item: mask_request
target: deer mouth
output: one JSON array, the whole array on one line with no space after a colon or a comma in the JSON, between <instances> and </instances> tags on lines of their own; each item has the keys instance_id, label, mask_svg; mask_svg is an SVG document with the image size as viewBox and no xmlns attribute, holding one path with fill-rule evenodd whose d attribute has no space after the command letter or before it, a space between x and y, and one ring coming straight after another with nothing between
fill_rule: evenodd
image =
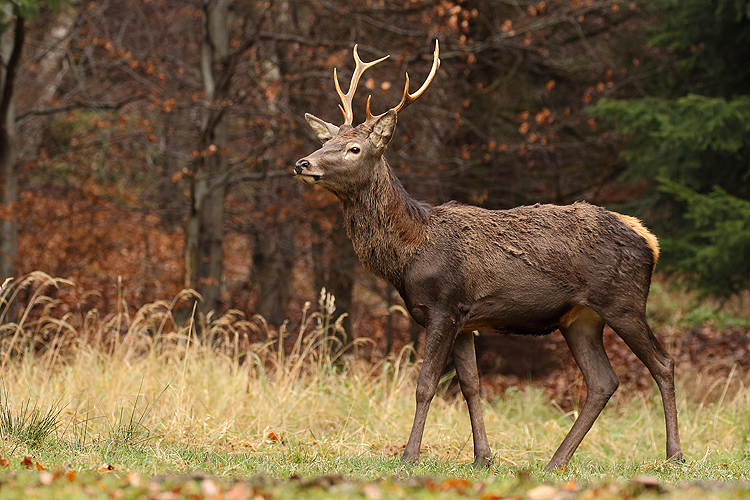
<instances>
[{"instance_id":1,"label":"deer mouth","mask_svg":"<svg viewBox=\"0 0 750 500\"><path fill-rule=\"evenodd\" d=\"M313 184L318 182L322 176L322 175L317 174L301 173L295 173L295 176L303 182L310 184Z\"/></svg>"},{"instance_id":2,"label":"deer mouth","mask_svg":"<svg viewBox=\"0 0 750 500\"><path fill-rule=\"evenodd\" d=\"M318 182L322 175L314 173L315 169L308 159L303 158L296 162L293 171L296 177L306 183L312 184ZM314 170L311 174L310 170Z\"/></svg>"}]
</instances>

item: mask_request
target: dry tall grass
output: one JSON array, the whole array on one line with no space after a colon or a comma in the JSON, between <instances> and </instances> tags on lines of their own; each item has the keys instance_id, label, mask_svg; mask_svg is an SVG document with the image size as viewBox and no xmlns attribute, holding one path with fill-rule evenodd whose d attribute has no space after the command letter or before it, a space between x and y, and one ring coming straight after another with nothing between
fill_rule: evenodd
<instances>
[{"instance_id":1,"label":"dry tall grass","mask_svg":"<svg viewBox=\"0 0 750 500\"><path fill-rule=\"evenodd\" d=\"M415 383L419 365L410 362L407 350L373 364L351 355L337 359L333 347L340 325L330 321L335 307L333 297L322 292L315 311L306 303L300 327L294 331L270 329L259 316L248 318L236 310L219 317L179 323L174 317L195 299L194 293L186 290L172 300L150 304L133 313L122 300L115 312L108 314L82 308L63 311L58 295L72 284L37 272L16 283L6 283L0 291L0 347L2 383L8 402L18 408L31 399L41 408L61 408L63 425L57 430L57 438L82 443L105 438L133 443L144 440L203 447L232 445L251 452L268 453L279 447L314 447L317 451L384 456L398 454L406 442L413 415ZM709 374L682 374L678 387L681 431L687 457L698 458L714 452L737 451L750 448L750 397L744 385L729 392L736 375L717 379ZM553 407L541 391L532 389L507 392L502 398L485 405L485 420L498 463L521 465L548 458L569 428L575 415ZM664 445L663 415L655 393L647 395L617 395L585 440L577 455L579 460L618 459L661 459ZM468 416L463 399L443 393L433 402L423 445L427 455L459 461L471 461L472 447ZM26 308L13 310L20 296L28 298ZM720 398L706 399L705 394L719 392ZM267 339L251 344L259 332Z\"/></svg>"}]
</instances>

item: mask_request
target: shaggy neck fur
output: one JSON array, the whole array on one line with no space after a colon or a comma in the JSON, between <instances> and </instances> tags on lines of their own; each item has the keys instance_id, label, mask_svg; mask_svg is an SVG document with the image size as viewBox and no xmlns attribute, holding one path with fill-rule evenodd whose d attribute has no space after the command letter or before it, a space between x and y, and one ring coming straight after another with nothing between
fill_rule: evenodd
<instances>
[{"instance_id":1,"label":"shaggy neck fur","mask_svg":"<svg viewBox=\"0 0 750 500\"><path fill-rule=\"evenodd\" d=\"M395 176L386 161L382 159L374 175L373 181L370 186L345 198L341 197L347 232L357 255L364 266L377 275L389 281L398 289L402 288L405 267L427 238L427 222L433 207L416 200L409 195Z\"/></svg>"}]
</instances>

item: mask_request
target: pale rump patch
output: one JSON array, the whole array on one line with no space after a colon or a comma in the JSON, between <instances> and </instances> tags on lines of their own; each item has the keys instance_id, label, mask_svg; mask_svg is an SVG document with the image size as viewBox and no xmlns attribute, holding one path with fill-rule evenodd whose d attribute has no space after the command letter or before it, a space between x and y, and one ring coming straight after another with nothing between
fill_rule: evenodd
<instances>
[{"instance_id":1,"label":"pale rump patch","mask_svg":"<svg viewBox=\"0 0 750 500\"><path fill-rule=\"evenodd\" d=\"M620 218L623 222L629 226L639 235L644 238L651 249L654 257L654 266L659 259L659 245L658 240L655 235L654 235L644 227L640 220L634 217L613 212L612 212Z\"/></svg>"},{"instance_id":2,"label":"pale rump patch","mask_svg":"<svg viewBox=\"0 0 750 500\"><path fill-rule=\"evenodd\" d=\"M600 317L594 310L582 305L576 305L569 311L560 318L560 323L559 327L564 329L570 327L576 320L581 319L588 320L592 322L601 321Z\"/></svg>"},{"instance_id":3,"label":"pale rump patch","mask_svg":"<svg viewBox=\"0 0 750 500\"><path fill-rule=\"evenodd\" d=\"M560 328L567 328L574 322L585 307L581 305L576 305L569 311L563 315L560 319Z\"/></svg>"}]
</instances>

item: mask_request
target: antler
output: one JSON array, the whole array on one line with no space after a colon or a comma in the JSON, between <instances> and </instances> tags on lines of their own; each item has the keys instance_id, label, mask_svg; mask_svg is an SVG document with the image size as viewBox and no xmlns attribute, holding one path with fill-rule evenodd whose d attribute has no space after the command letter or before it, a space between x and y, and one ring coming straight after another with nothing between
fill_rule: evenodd
<instances>
[{"instance_id":1,"label":"antler","mask_svg":"<svg viewBox=\"0 0 750 500\"><path fill-rule=\"evenodd\" d=\"M360 78L365 70L387 59L389 55L368 63L364 63L359 57L357 51L357 45L354 45L353 53L356 64L355 70L353 74L348 92L344 95L339 84L336 69L334 69L334 79L336 90L342 101L343 106L339 105L344 116L345 124L352 125L353 120L352 99Z\"/></svg>"},{"instance_id":2,"label":"antler","mask_svg":"<svg viewBox=\"0 0 750 500\"><path fill-rule=\"evenodd\" d=\"M433 58L433 64L430 72L426 80L420 88L415 93L411 94L409 92L409 76L406 72L406 77L405 86L402 98L399 104L394 109L398 113L412 103L421 96L432 82L440 65L439 52L439 44L437 40L436 41ZM385 113L375 116L372 115L370 111L370 96L368 96L366 111L367 113L367 120L376 119L384 115Z\"/></svg>"}]
</instances>

